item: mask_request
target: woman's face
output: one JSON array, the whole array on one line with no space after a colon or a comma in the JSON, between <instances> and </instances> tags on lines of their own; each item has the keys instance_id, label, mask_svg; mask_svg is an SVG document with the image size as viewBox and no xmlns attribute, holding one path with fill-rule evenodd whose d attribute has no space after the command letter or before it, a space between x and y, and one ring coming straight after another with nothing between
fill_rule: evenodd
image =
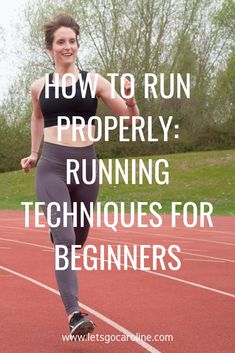
<instances>
[{"instance_id":1,"label":"woman's face","mask_svg":"<svg viewBox=\"0 0 235 353\"><path fill-rule=\"evenodd\" d=\"M74 63L76 59L77 55L78 46L77 43L76 33L70 28L66 27L61 27L55 31L54 34L54 39L52 44L52 48L50 51L52 57L55 63L55 65L70 65Z\"/></svg>"}]
</instances>

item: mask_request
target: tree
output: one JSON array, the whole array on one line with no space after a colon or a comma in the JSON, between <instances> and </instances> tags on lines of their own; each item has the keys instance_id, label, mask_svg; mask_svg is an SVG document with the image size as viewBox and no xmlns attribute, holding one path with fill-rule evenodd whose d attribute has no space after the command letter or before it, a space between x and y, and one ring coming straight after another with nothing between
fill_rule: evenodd
<instances>
[{"instance_id":1,"label":"tree","mask_svg":"<svg viewBox=\"0 0 235 353\"><path fill-rule=\"evenodd\" d=\"M18 32L24 39L18 54L23 62L14 87L10 87L8 99L2 103L2 113L7 124L13 128L19 127L21 121L26 121L26 129L29 134L31 107L29 89L32 82L46 72L54 71L51 60L43 45L43 35L40 30L43 23L58 12L66 12L75 17L81 28L79 55L79 67L83 69L95 70L105 76L109 72L129 72L135 76L136 95L142 116L154 115L155 119L154 133L158 131L157 121L159 115L167 116L172 115L180 125L182 132L180 142L170 144L152 143L130 143L123 148L123 144L119 143L116 134L108 146L101 142L96 145L99 156L135 155L154 154L164 152L202 148L211 148L208 143L211 130L216 125L214 148L217 140L220 147L219 131L224 129L224 122L230 121L235 109L231 104L233 97L232 90L233 78L232 73L234 42L234 3L230 0L161 0L59 0L44 1L28 3L20 20ZM169 85L169 73L180 73L183 77L188 71L191 75L191 99L176 99L165 100L160 97L144 99L144 75L148 72L158 74L164 72L166 79L165 86ZM100 104L97 115L105 116L108 112L104 105Z\"/></svg>"}]
</instances>

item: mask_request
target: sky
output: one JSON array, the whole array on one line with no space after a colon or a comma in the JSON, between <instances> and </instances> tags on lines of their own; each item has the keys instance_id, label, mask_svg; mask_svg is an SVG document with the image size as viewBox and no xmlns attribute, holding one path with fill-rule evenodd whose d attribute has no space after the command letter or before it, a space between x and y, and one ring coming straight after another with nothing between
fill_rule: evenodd
<instances>
[{"instance_id":1,"label":"sky","mask_svg":"<svg viewBox=\"0 0 235 353\"><path fill-rule=\"evenodd\" d=\"M0 26L3 30L3 39L1 34L0 49L0 82L1 80L0 89L0 102L6 93L10 83L14 83L14 77L17 72L17 67L19 66L19 62L16 54L14 45L16 39L19 43L20 38L17 38L17 35L15 27L16 21L17 23L19 13L21 12L27 0L0 0Z\"/></svg>"}]
</instances>

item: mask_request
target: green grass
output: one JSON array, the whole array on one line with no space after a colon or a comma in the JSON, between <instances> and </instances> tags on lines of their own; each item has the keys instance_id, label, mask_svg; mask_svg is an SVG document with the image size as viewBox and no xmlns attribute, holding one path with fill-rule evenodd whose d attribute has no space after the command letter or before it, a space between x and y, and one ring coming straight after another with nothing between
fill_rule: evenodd
<instances>
[{"instance_id":1,"label":"green grass","mask_svg":"<svg viewBox=\"0 0 235 353\"><path fill-rule=\"evenodd\" d=\"M161 158L167 159L169 163L170 179L169 185L159 185L155 184L149 185L145 179L144 185L126 185L123 181L118 185L105 183L100 186L99 201L123 201L127 202L134 201L160 202L163 206L162 213L170 213L172 201L180 201L184 203L191 200L197 204L201 201L207 201L212 203L214 208L213 215L235 215L235 150L227 150L225 151L197 152L145 157L140 157L146 160L151 157L154 160ZM35 168L28 174L23 174L21 170L10 172L0 174L0 209L24 209L21 205L21 201L36 201L34 190L34 186Z\"/></svg>"}]
</instances>

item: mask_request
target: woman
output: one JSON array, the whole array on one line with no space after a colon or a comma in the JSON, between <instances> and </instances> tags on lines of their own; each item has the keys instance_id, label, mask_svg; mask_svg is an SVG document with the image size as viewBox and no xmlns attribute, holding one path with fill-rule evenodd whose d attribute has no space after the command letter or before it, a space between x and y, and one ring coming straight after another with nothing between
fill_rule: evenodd
<instances>
[{"instance_id":1,"label":"woman","mask_svg":"<svg viewBox=\"0 0 235 353\"><path fill-rule=\"evenodd\" d=\"M99 181L97 177L94 183L90 185L81 182L81 175L79 176L80 184L76 185L73 181L69 186L66 182L66 160L70 158L75 159L80 162L83 158L87 160L88 176L91 171L91 160L96 158L94 145L88 134L86 125L83 130L85 137L85 141L77 134L76 141L72 141L72 126L63 131L60 141L58 141L58 116L67 116L72 123L72 116L83 116L86 124L90 117L96 115L97 99L101 98L111 112L118 116L129 116L128 124L131 124L132 116L140 114L134 97L125 102L115 91L115 97L111 99L111 85L105 78L97 74L96 94L93 98L90 89L87 90L85 97L81 98L81 92L79 88L79 77L85 80L88 72L79 70L75 65L78 49L79 26L69 14L60 14L43 26L46 47L53 61L54 73L49 75L49 99L45 92L45 77L41 78L32 84L31 89L33 108L31 119L31 155L21 160L22 169L26 174L37 162L35 187L38 200L45 203L43 210L47 218L47 207L50 202L57 202L62 208L51 215L63 219L63 203L67 201L68 211L72 211L72 203L77 201L78 207L81 201L89 208L90 202L95 202L98 194ZM85 335L94 330L94 323L79 311L77 273L69 267L63 271L55 270L56 278L61 296L67 313L71 335ZM55 245L63 245L67 247L69 264L71 259L71 245L84 245L89 231L89 225L86 219L84 226L74 227L70 218L67 227L60 225L55 228L50 226L50 234ZM55 98L55 90L53 83L59 74L59 86L65 73L73 74L77 80L75 98L66 99L62 94L61 86L59 92L59 98ZM66 84L66 94L71 93L72 78L67 77ZM44 142L41 156L37 164L39 150L43 134L44 134ZM130 82L125 80L125 92L127 96L130 91ZM95 74L90 73L91 82L95 83ZM95 126L92 126L92 135L95 136Z\"/></svg>"}]
</instances>

